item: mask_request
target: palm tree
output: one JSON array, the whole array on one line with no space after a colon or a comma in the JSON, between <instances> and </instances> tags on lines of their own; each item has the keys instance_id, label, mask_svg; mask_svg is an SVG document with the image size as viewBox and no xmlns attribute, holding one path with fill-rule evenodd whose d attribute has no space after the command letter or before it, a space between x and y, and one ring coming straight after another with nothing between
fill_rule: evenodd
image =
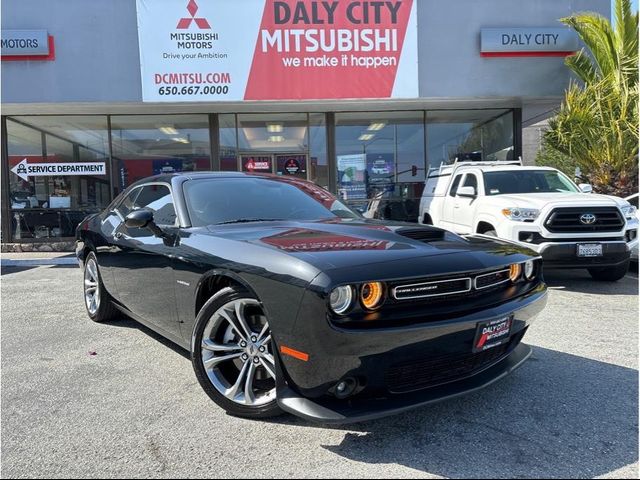
<instances>
[{"instance_id":1,"label":"palm tree","mask_svg":"<svg viewBox=\"0 0 640 480\"><path fill-rule=\"evenodd\" d=\"M571 56L567 57L566 64L585 84L595 83L604 79L615 80L615 84L632 87L638 84L638 13L632 14L631 0L616 0L614 8L615 27L603 16L593 13L579 13L560 20L574 29L585 44L586 48Z\"/></svg>"},{"instance_id":2,"label":"palm tree","mask_svg":"<svg viewBox=\"0 0 640 480\"><path fill-rule=\"evenodd\" d=\"M585 180L593 184L596 191L624 196L638 190L638 97L638 14L631 13L631 0L616 0L614 9L616 22L614 27L603 16L593 13L580 13L560 20L576 31L585 44L585 48L566 59L566 64L584 84L572 82L565 94L565 98L556 116L549 121L549 130L545 133L544 142L545 148L551 148L579 166Z\"/></svg>"}]
</instances>

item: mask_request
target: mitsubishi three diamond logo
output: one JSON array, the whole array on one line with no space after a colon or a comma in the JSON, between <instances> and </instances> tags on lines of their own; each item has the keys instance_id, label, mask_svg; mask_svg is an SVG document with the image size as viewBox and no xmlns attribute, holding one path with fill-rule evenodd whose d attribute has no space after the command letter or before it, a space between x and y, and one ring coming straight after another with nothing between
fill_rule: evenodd
<instances>
[{"instance_id":1,"label":"mitsubishi three diamond logo","mask_svg":"<svg viewBox=\"0 0 640 480\"><path fill-rule=\"evenodd\" d=\"M187 10L191 17L184 17L180 19L177 25L176 29L188 29L191 25L194 21L199 29L211 29L210 25L206 19L202 17L197 17L195 16L198 10L198 6L195 0L190 0L187 6Z\"/></svg>"}]
</instances>

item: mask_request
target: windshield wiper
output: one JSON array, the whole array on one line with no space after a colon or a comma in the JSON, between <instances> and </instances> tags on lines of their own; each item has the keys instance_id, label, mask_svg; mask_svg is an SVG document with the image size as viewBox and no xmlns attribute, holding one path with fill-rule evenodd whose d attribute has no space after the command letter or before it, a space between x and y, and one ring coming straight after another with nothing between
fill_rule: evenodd
<instances>
[{"instance_id":1,"label":"windshield wiper","mask_svg":"<svg viewBox=\"0 0 640 480\"><path fill-rule=\"evenodd\" d=\"M284 219L272 218L249 218L247 219L238 219L226 221L218 223L216 223L216 225L220 225L238 223L258 222L267 221L281 221Z\"/></svg>"}]
</instances>

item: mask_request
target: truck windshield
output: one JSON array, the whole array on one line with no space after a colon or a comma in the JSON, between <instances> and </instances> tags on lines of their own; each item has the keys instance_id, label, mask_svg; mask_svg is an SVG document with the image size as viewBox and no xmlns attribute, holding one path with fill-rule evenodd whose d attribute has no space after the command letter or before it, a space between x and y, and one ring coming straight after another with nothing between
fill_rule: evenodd
<instances>
[{"instance_id":1,"label":"truck windshield","mask_svg":"<svg viewBox=\"0 0 640 480\"><path fill-rule=\"evenodd\" d=\"M535 170L509 170L511 171L488 172L484 172L485 195L516 194L541 193L579 193L579 189L564 175L558 171Z\"/></svg>"}]
</instances>

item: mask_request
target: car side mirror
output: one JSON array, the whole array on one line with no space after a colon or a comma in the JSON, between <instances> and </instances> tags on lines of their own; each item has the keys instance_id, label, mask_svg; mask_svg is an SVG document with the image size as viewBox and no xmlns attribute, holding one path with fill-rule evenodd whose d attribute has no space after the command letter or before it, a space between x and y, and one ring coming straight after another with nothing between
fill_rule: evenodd
<instances>
[{"instance_id":1,"label":"car side mirror","mask_svg":"<svg viewBox=\"0 0 640 480\"><path fill-rule=\"evenodd\" d=\"M134 210L127 215L125 219L125 225L129 228L145 228L150 225L153 221L153 213L150 209L142 209Z\"/></svg>"},{"instance_id":2,"label":"car side mirror","mask_svg":"<svg viewBox=\"0 0 640 480\"><path fill-rule=\"evenodd\" d=\"M153 235L163 240L166 245L170 246L175 244L177 240L177 235L163 231L154 221L153 211L147 208L143 208L130 212L126 217L124 222L127 228L145 228L151 231Z\"/></svg>"},{"instance_id":3,"label":"car side mirror","mask_svg":"<svg viewBox=\"0 0 640 480\"><path fill-rule=\"evenodd\" d=\"M592 185L588 184L584 183L586 184L579 184L579 187L582 193L592 193L593 191Z\"/></svg>"},{"instance_id":4,"label":"car side mirror","mask_svg":"<svg viewBox=\"0 0 640 480\"><path fill-rule=\"evenodd\" d=\"M475 187L471 186L464 186L459 188L456 192L457 196L475 198L477 195Z\"/></svg>"}]
</instances>

